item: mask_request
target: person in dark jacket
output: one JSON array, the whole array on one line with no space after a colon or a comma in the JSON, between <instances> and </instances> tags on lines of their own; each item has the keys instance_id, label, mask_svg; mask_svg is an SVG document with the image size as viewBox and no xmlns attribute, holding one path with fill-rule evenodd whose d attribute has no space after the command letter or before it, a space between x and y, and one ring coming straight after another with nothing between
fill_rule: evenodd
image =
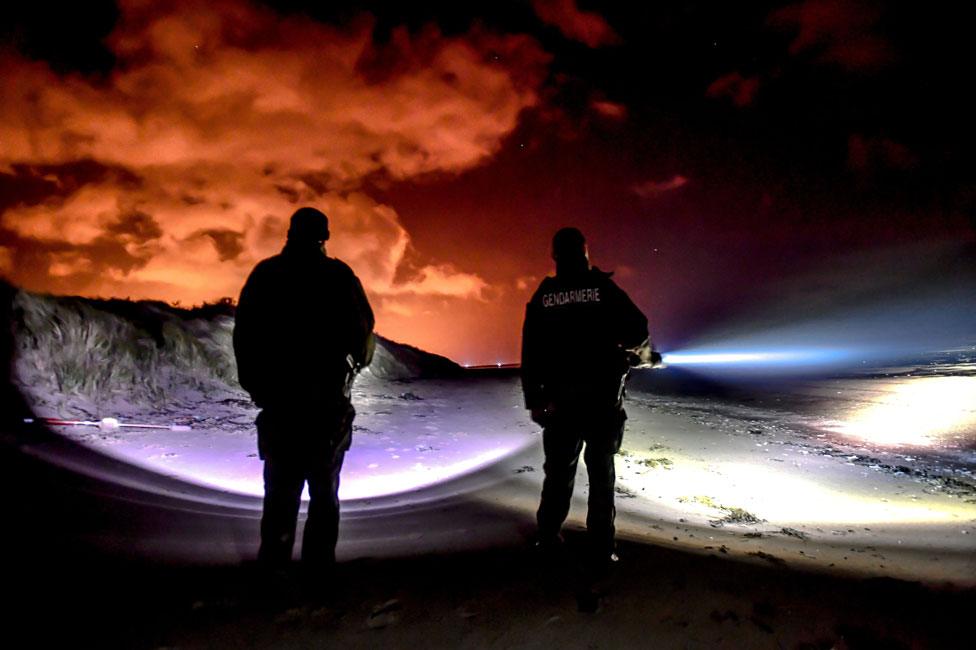
<instances>
[{"instance_id":1,"label":"person in dark jacket","mask_svg":"<svg viewBox=\"0 0 976 650\"><path fill-rule=\"evenodd\" d=\"M326 255L324 244L329 238L328 219L321 211L304 206L292 215L287 241L281 253L258 263L241 290L233 339L240 383L261 410L256 420L259 456L264 462L265 493L258 561L271 568L281 568L291 561L301 497L306 481L310 496L301 552L302 564L313 570L328 571L334 564L339 520L338 477L350 442L355 412L350 400L351 385L357 371L369 364L372 356L374 316L359 279L345 263Z\"/></svg>"},{"instance_id":2,"label":"person in dark jacket","mask_svg":"<svg viewBox=\"0 0 976 650\"><path fill-rule=\"evenodd\" d=\"M537 517L538 529L536 545L544 549L561 543L560 529L569 512L579 457L585 446L584 458L590 482L587 520L590 561L604 565L615 560L614 454L620 449L626 416L623 406L624 382L631 366L655 362L656 355L649 342L647 318L607 273L590 266L584 235L577 228L562 228L553 237L552 252L557 274L544 279L528 304L523 329L521 369L525 402L533 420L543 427L544 481Z\"/></svg>"}]
</instances>

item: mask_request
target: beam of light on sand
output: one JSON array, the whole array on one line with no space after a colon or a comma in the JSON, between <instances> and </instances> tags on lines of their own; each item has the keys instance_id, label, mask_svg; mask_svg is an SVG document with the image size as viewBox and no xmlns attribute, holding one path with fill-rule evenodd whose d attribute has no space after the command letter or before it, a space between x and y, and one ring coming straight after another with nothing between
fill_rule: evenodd
<instances>
[{"instance_id":1,"label":"beam of light on sand","mask_svg":"<svg viewBox=\"0 0 976 650\"><path fill-rule=\"evenodd\" d=\"M476 472L524 449L531 439L509 435L493 435L485 433L459 435L453 440L443 440L440 448L432 446L406 449L380 448L368 441L354 444L346 456L341 476L340 498L344 500L359 500L384 497L421 490ZM106 447L96 447L100 453L140 468L196 485L245 496L263 497L263 462L253 453L245 455L214 443L212 436L200 431L193 431L150 446L121 443ZM250 438L243 438L243 443L250 443ZM308 500L307 486L303 497ZM406 443L416 442L407 438Z\"/></svg>"},{"instance_id":2,"label":"beam of light on sand","mask_svg":"<svg viewBox=\"0 0 976 650\"><path fill-rule=\"evenodd\" d=\"M976 376L946 376L942 377L914 377L902 379L877 397L873 403L856 412L844 421L833 423L826 428L836 432L878 444L896 446L901 445L926 446L976 429Z\"/></svg>"},{"instance_id":3,"label":"beam of light on sand","mask_svg":"<svg viewBox=\"0 0 976 650\"><path fill-rule=\"evenodd\" d=\"M741 509L773 525L796 524L927 524L956 522L961 515L971 519L972 511L962 505L933 507L916 503L907 497L891 498L887 501L857 493L842 485L828 485L815 476L808 478L800 476L801 468L780 469L747 462L703 463L689 458L683 459L675 458L672 469L653 469L635 477L619 480L630 492L645 498L624 503L641 509L641 502L648 505L653 513L662 505L673 516L696 514L708 520L718 520L734 509Z\"/></svg>"},{"instance_id":4,"label":"beam of light on sand","mask_svg":"<svg viewBox=\"0 0 976 650\"><path fill-rule=\"evenodd\" d=\"M399 396L390 393L388 384L374 380L362 382L355 395L358 413L351 448L345 455L340 484L340 498L367 507L371 499L411 493L407 500L424 499L448 482L457 489L469 489L476 483L498 480L488 469L539 440L532 427L527 426L518 386L509 381L474 379L468 382L448 381L419 382ZM61 427L57 432L76 444L133 467L212 491L215 499L223 495L251 499L263 496L263 462L258 458L252 416L230 409L208 411L208 404L202 402L193 414L203 421L188 430L117 430L94 433L85 427ZM170 414L190 420L189 415ZM455 486L455 479L466 479Z\"/></svg>"},{"instance_id":5,"label":"beam of light on sand","mask_svg":"<svg viewBox=\"0 0 976 650\"><path fill-rule=\"evenodd\" d=\"M488 466L517 451L507 447L496 447L455 462L444 463L433 457L426 463L418 462L407 468L386 470L376 467L369 468L365 471L351 471L344 469L342 473L339 494L341 500L350 500L376 498L420 490L471 473ZM183 478L221 489L249 495L262 496L264 487L259 465L256 472L251 472L246 476L226 476L207 474L206 469L192 468ZM308 499L307 486L302 498Z\"/></svg>"}]
</instances>

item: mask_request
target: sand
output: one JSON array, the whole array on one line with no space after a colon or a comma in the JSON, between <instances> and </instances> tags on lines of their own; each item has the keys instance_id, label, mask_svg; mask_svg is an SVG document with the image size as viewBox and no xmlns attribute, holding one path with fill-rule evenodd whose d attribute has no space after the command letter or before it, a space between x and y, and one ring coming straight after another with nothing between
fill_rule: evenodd
<instances>
[{"instance_id":1,"label":"sand","mask_svg":"<svg viewBox=\"0 0 976 650\"><path fill-rule=\"evenodd\" d=\"M966 646L976 578L976 508L964 474L943 471L916 450L883 449L834 436L810 415L707 397L659 395L632 389L627 429L618 467L618 532L622 560L611 576L592 584L579 570L587 482L582 464L563 554L543 559L528 549L542 476L541 432L526 418L516 377L484 374L451 380L388 381L368 378L356 385L357 430L343 478L346 494L336 579L307 590L299 567L269 582L249 564L256 550L260 503L260 463L255 457L252 406L239 394L184 394L160 407L127 406L127 420L191 423L192 432L69 429L4 448L6 505L17 534L5 540L4 553L12 558L10 619L35 640L142 647L480 647L845 648ZM41 398L34 403L40 416L54 414Z\"/></svg>"}]
</instances>

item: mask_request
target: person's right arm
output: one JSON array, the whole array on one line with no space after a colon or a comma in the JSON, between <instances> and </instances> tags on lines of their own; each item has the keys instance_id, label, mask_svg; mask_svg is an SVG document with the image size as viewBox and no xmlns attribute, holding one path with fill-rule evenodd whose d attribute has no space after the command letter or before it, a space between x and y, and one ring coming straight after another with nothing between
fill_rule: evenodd
<instances>
[{"instance_id":1,"label":"person's right arm","mask_svg":"<svg viewBox=\"0 0 976 650\"><path fill-rule=\"evenodd\" d=\"M261 331L263 290L262 271L260 266L253 270L241 291L236 310L233 343L238 373L238 380L244 390L248 392L257 406L262 407L264 403L265 370L262 363L261 340L262 336Z\"/></svg>"},{"instance_id":2,"label":"person's right arm","mask_svg":"<svg viewBox=\"0 0 976 650\"><path fill-rule=\"evenodd\" d=\"M549 406L545 391L543 376L544 361L542 357L545 343L542 327L541 307L537 299L538 290L535 297L527 304L525 318L523 325L521 359L521 378L526 407L530 411L533 421L544 426Z\"/></svg>"}]
</instances>

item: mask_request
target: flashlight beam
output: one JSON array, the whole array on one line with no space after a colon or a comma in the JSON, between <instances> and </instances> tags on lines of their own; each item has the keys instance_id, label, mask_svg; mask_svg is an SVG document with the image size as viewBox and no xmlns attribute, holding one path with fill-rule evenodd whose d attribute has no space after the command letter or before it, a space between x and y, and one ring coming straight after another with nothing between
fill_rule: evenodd
<instances>
[{"instance_id":1,"label":"flashlight beam","mask_svg":"<svg viewBox=\"0 0 976 650\"><path fill-rule=\"evenodd\" d=\"M750 366L775 365L812 365L833 363L850 355L847 351L835 349L811 349L807 350L755 351L680 352L663 354L663 362L667 365L727 365Z\"/></svg>"}]
</instances>

